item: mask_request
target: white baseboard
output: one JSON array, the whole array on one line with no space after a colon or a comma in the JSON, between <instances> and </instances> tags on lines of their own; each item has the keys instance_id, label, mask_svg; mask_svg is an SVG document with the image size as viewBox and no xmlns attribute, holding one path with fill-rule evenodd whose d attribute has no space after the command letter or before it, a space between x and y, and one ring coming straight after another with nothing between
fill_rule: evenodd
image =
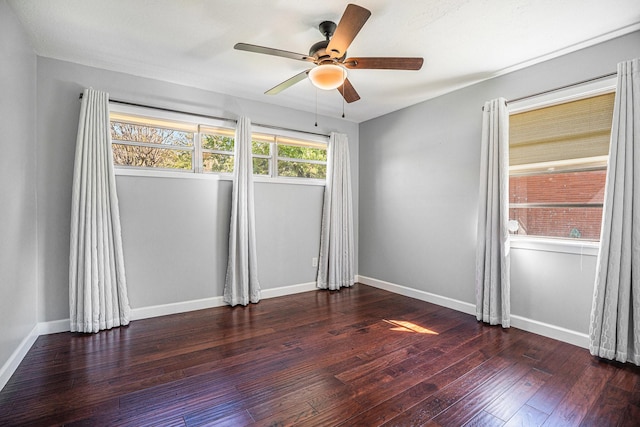
<instances>
[{"instance_id":1,"label":"white baseboard","mask_svg":"<svg viewBox=\"0 0 640 427\"><path fill-rule=\"evenodd\" d=\"M589 336L586 334L568 329L512 314L511 317L511 326L523 330L577 346L588 349L589 347Z\"/></svg>"},{"instance_id":2,"label":"white baseboard","mask_svg":"<svg viewBox=\"0 0 640 427\"><path fill-rule=\"evenodd\" d=\"M70 329L70 319L61 319L61 320L42 322L38 323L37 328L38 326L38 336L64 332L68 332Z\"/></svg>"},{"instance_id":3,"label":"white baseboard","mask_svg":"<svg viewBox=\"0 0 640 427\"><path fill-rule=\"evenodd\" d=\"M456 310L462 312L475 315L475 305L461 301L427 292L376 279L363 276L358 276L358 281L361 283L402 295L428 302Z\"/></svg>"},{"instance_id":4,"label":"white baseboard","mask_svg":"<svg viewBox=\"0 0 640 427\"><path fill-rule=\"evenodd\" d=\"M222 296L207 298L145 307L133 308L131 314L131 320L138 320L193 311L210 308L224 306L225 304ZM316 282L306 283L261 290L261 299L265 299L316 290ZM37 335L43 335L61 332L67 332L70 330L69 319L56 320L58 321L43 322L38 324Z\"/></svg>"},{"instance_id":5,"label":"white baseboard","mask_svg":"<svg viewBox=\"0 0 640 427\"><path fill-rule=\"evenodd\" d=\"M223 300L222 296L208 298L146 307L132 309L132 320L137 320L187 312L192 311L222 306L226 305ZM264 299L294 294L302 292L311 291L316 289L315 282L306 283L261 290L261 298Z\"/></svg>"},{"instance_id":6,"label":"white baseboard","mask_svg":"<svg viewBox=\"0 0 640 427\"><path fill-rule=\"evenodd\" d=\"M469 314L476 315L475 306L476 305L461 301L419 290L364 276L358 276L357 280L361 283L402 295L414 298ZM589 338L587 334L571 330L558 326L511 314L511 325L512 327L585 348L589 348Z\"/></svg>"},{"instance_id":7,"label":"white baseboard","mask_svg":"<svg viewBox=\"0 0 640 427\"><path fill-rule=\"evenodd\" d=\"M26 355L38 337L38 325L36 325L28 335L21 342L16 349L11 355L7 361L0 369L0 390L2 390Z\"/></svg>"},{"instance_id":8,"label":"white baseboard","mask_svg":"<svg viewBox=\"0 0 640 427\"><path fill-rule=\"evenodd\" d=\"M156 317L181 313L222 306L224 305L223 299L222 295L217 297L213 297L195 300L144 307L136 308L131 309L131 319L132 321Z\"/></svg>"},{"instance_id":9,"label":"white baseboard","mask_svg":"<svg viewBox=\"0 0 640 427\"><path fill-rule=\"evenodd\" d=\"M263 289L261 292L261 297L264 299L271 298L305 292L317 290L316 282L308 282L305 283L275 288L269 289Z\"/></svg>"}]
</instances>

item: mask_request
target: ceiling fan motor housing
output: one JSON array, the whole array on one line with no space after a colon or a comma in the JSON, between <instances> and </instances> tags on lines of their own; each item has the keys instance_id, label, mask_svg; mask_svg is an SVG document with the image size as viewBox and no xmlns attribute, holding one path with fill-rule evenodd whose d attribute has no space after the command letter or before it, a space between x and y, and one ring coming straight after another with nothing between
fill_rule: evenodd
<instances>
[{"instance_id":1,"label":"ceiling fan motor housing","mask_svg":"<svg viewBox=\"0 0 640 427\"><path fill-rule=\"evenodd\" d=\"M312 45L309 51L309 56L314 58L319 63L326 59L330 59L330 55L326 52L326 48L329 44L329 40L322 40Z\"/></svg>"},{"instance_id":2,"label":"ceiling fan motor housing","mask_svg":"<svg viewBox=\"0 0 640 427\"><path fill-rule=\"evenodd\" d=\"M319 24L319 31L325 36L325 40L320 41L311 46L309 52L309 56L314 58L317 64L334 63L339 62L346 57L346 53L340 58L332 59L330 54L326 50L331 38L333 35L337 26L333 21L324 21Z\"/></svg>"}]
</instances>

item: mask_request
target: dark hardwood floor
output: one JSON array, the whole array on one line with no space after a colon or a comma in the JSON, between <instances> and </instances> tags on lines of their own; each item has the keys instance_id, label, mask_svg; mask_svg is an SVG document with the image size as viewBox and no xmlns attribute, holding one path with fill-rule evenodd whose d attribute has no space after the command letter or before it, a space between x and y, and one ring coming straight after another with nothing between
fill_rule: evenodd
<instances>
[{"instance_id":1,"label":"dark hardwood floor","mask_svg":"<svg viewBox=\"0 0 640 427\"><path fill-rule=\"evenodd\" d=\"M536 426L541 425L640 426L640 368L601 361L580 348L512 328L508 330L482 325L472 316L359 284L339 292L318 291L265 300L245 308L217 308L132 322L130 326L93 335L63 334L40 336L0 395L0 425L181 426L282 426L286 425L351 426Z\"/></svg>"}]
</instances>

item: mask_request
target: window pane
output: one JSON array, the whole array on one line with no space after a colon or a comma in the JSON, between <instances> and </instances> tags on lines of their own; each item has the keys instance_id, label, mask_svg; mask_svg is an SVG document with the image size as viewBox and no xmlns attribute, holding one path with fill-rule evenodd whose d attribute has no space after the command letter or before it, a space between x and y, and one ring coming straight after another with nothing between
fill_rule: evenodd
<instances>
[{"instance_id":1,"label":"window pane","mask_svg":"<svg viewBox=\"0 0 640 427\"><path fill-rule=\"evenodd\" d=\"M297 177L306 178L325 179L326 175L326 164L320 164L308 163L300 162L286 161L278 160L278 175L285 177Z\"/></svg>"},{"instance_id":2,"label":"window pane","mask_svg":"<svg viewBox=\"0 0 640 427\"><path fill-rule=\"evenodd\" d=\"M188 170L192 169L192 151L166 149L150 147L128 145L113 143L112 146L114 164L118 166L150 167Z\"/></svg>"},{"instance_id":3,"label":"window pane","mask_svg":"<svg viewBox=\"0 0 640 427\"><path fill-rule=\"evenodd\" d=\"M270 175L269 170L269 159L263 158L253 158L253 173L256 175L266 175L266 176Z\"/></svg>"},{"instance_id":4,"label":"window pane","mask_svg":"<svg viewBox=\"0 0 640 427\"><path fill-rule=\"evenodd\" d=\"M517 220L519 227L515 234L520 235L525 235L594 240L599 240L600 236L602 213L603 207L579 207L575 208L567 207L549 208L551 207L541 207L539 208L511 208L509 216L511 220Z\"/></svg>"},{"instance_id":5,"label":"window pane","mask_svg":"<svg viewBox=\"0 0 640 427\"><path fill-rule=\"evenodd\" d=\"M606 170L596 170L594 171L586 171L562 173L554 173L524 176L511 176L509 181L510 203L587 203L591 204L604 202L604 190L606 178Z\"/></svg>"},{"instance_id":6,"label":"window pane","mask_svg":"<svg viewBox=\"0 0 640 427\"><path fill-rule=\"evenodd\" d=\"M228 136L208 134L202 134L202 141L201 143L203 148L221 151L227 151L234 152L234 138Z\"/></svg>"},{"instance_id":7,"label":"window pane","mask_svg":"<svg viewBox=\"0 0 640 427\"><path fill-rule=\"evenodd\" d=\"M589 239L595 240L599 239L602 216L602 208L606 176L606 170L587 171L510 177L510 219L519 221L519 228L516 234L570 238Z\"/></svg>"},{"instance_id":8,"label":"window pane","mask_svg":"<svg viewBox=\"0 0 640 427\"><path fill-rule=\"evenodd\" d=\"M327 161L327 150L325 149L290 145L278 144L278 157L284 157L294 159L310 160Z\"/></svg>"},{"instance_id":9,"label":"window pane","mask_svg":"<svg viewBox=\"0 0 640 427\"><path fill-rule=\"evenodd\" d=\"M270 143L257 141L253 140L255 141L252 141L252 154L263 155L270 155Z\"/></svg>"},{"instance_id":10,"label":"window pane","mask_svg":"<svg viewBox=\"0 0 640 427\"><path fill-rule=\"evenodd\" d=\"M189 147L193 146L193 142L194 134L190 132L154 127L111 121L111 135L113 141L123 141L138 142L156 144Z\"/></svg>"},{"instance_id":11,"label":"window pane","mask_svg":"<svg viewBox=\"0 0 640 427\"><path fill-rule=\"evenodd\" d=\"M204 152L203 155L203 170L206 172L215 172L232 173L234 166L234 157L231 155L211 153Z\"/></svg>"}]
</instances>

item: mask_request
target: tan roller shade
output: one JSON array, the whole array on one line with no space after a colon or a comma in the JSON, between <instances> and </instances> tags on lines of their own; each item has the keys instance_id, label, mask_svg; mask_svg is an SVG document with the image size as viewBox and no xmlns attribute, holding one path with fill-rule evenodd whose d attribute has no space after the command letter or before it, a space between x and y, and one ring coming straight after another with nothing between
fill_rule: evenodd
<instances>
[{"instance_id":1,"label":"tan roller shade","mask_svg":"<svg viewBox=\"0 0 640 427\"><path fill-rule=\"evenodd\" d=\"M581 163L574 159L585 159L587 163L594 158L608 155L615 92L593 97L510 115L510 166L547 163L552 162L558 165L567 160L575 167Z\"/></svg>"}]
</instances>

